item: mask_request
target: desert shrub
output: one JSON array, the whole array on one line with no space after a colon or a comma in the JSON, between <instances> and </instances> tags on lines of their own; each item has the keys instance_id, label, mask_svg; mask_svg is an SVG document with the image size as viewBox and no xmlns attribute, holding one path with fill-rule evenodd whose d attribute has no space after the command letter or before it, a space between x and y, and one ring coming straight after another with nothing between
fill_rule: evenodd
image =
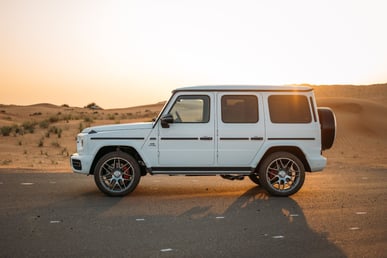
<instances>
[{"instance_id":1,"label":"desert shrub","mask_svg":"<svg viewBox=\"0 0 387 258\"><path fill-rule=\"evenodd\" d=\"M4 160L0 163L3 165L7 165L13 162L11 161L13 160Z\"/></svg>"},{"instance_id":2,"label":"desert shrub","mask_svg":"<svg viewBox=\"0 0 387 258\"><path fill-rule=\"evenodd\" d=\"M112 114L108 114L108 120L115 120L115 115Z\"/></svg>"},{"instance_id":3,"label":"desert shrub","mask_svg":"<svg viewBox=\"0 0 387 258\"><path fill-rule=\"evenodd\" d=\"M49 127L50 122L48 120L44 120L40 122L39 125L40 128L45 129Z\"/></svg>"},{"instance_id":4,"label":"desert shrub","mask_svg":"<svg viewBox=\"0 0 387 258\"><path fill-rule=\"evenodd\" d=\"M126 114L121 114L120 117L120 119L126 119L127 118Z\"/></svg>"},{"instance_id":5,"label":"desert shrub","mask_svg":"<svg viewBox=\"0 0 387 258\"><path fill-rule=\"evenodd\" d=\"M62 149L61 154L62 155L68 157L69 157L69 152L66 147Z\"/></svg>"},{"instance_id":6,"label":"desert shrub","mask_svg":"<svg viewBox=\"0 0 387 258\"><path fill-rule=\"evenodd\" d=\"M79 132L82 132L84 128L84 126L82 122L79 124Z\"/></svg>"},{"instance_id":7,"label":"desert shrub","mask_svg":"<svg viewBox=\"0 0 387 258\"><path fill-rule=\"evenodd\" d=\"M56 134L58 130L59 129L55 126L53 126L49 128L49 132L52 133Z\"/></svg>"},{"instance_id":8,"label":"desert shrub","mask_svg":"<svg viewBox=\"0 0 387 258\"><path fill-rule=\"evenodd\" d=\"M43 147L44 145L44 137L43 137L39 140L38 145L38 147Z\"/></svg>"},{"instance_id":9,"label":"desert shrub","mask_svg":"<svg viewBox=\"0 0 387 258\"><path fill-rule=\"evenodd\" d=\"M1 134L4 136L9 136L12 131L12 127L10 126L2 126L0 130L1 130Z\"/></svg>"},{"instance_id":10,"label":"desert shrub","mask_svg":"<svg viewBox=\"0 0 387 258\"><path fill-rule=\"evenodd\" d=\"M52 143L51 141L51 146L58 148L60 147L60 143L57 141L53 141Z\"/></svg>"},{"instance_id":11,"label":"desert shrub","mask_svg":"<svg viewBox=\"0 0 387 258\"><path fill-rule=\"evenodd\" d=\"M97 104L93 102L94 103L91 103L85 106L84 108L86 108L96 110L102 110L102 108L97 105Z\"/></svg>"},{"instance_id":12,"label":"desert shrub","mask_svg":"<svg viewBox=\"0 0 387 258\"><path fill-rule=\"evenodd\" d=\"M26 122L23 122L22 127L25 129L23 130L32 134L33 132L34 134L36 123L37 122L28 121L24 121Z\"/></svg>"},{"instance_id":13,"label":"desert shrub","mask_svg":"<svg viewBox=\"0 0 387 258\"><path fill-rule=\"evenodd\" d=\"M88 123L92 123L93 122L93 118L92 118L88 116L87 116L85 117L84 118L84 122Z\"/></svg>"},{"instance_id":14,"label":"desert shrub","mask_svg":"<svg viewBox=\"0 0 387 258\"><path fill-rule=\"evenodd\" d=\"M60 137L61 139L62 132L63 130L62 129L55 126L52 126L52 128L51 126L46 134L46 136L48 139L51 133L52 133L57 135L59 139Z\"/></svg>"},{"instance_id":15,"label":"desert shrub","mask_svg":"<svg viewBox=\"0 0 387 258\"><path fill-rule=\"evenodd\" d=\"M12 129L14 132L16 137L17 134L22 135L24 135L24 128L22 126L14 125L13 124Z\"/></svg>"},{"instance_id":16,"label":"desert shrub","mask_svg":"<svg viewBox=\"0 0 387 258\"><path fill-rule=\"evenodd\" d=\"M55 123L59 121L59 116L54 115L50 117L49 118L49 122L51 123Z\"/></svg>"},{"instance_id":17,"label":"desert shrub","mask_svg":"<svg viewBox=\"0 0 387 258\"><path fill-rule=\"evenodd\" d=\"M69 105L67 104L63 104L60 106L64 107L69 108Z\"/></svg>"},{"instance_id":18,"label":"desert shrub","mask_svg":"<svg viewBox=\"0 0 387 258\"><path fill-rule=\"evenodd\" d=\"M62 119L66 121L68 124L69 120L72 120L73 118L71 114L66 114L62 116Z\"/></svg>"},{"instance_id":19,"label":"desert shrub","mask_svg":"<svg viewBox=\"0 0 387 258\"><path fill-rule=\"evenodd\" d=\"M93 101L92 103L90 103L83 108L92 108L93 106L97 106L96 105Z\"/></svg>"}]
</instances>

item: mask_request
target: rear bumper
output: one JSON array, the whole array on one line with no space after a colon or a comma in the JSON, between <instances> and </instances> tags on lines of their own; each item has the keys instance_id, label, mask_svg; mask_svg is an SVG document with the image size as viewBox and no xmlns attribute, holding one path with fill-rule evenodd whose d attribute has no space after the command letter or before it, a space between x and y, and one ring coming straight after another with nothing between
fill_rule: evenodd
<instances>
[{"instance_id":1,"label":"rear bumper","mask_svg":"<svg viewBox=\"0 0 387 258\"><path fill-rule=\"evenodd\" d=\"M77 153L75 153L71 155L70 160L70 164L73 172L87 175L90 174L90 169L92 162L92 157L90 156L82 156Z\"/></svg>"},{"instance_id":2,"label":"rear bumper","mask_svg":"<svg viewBox=\"0 0 387 258\"><path fill-rule=\"evenodd\" d=\"M327 163L327 159L325 157L321 156L316 156L318 157L308 157L308 162L310 166L311 171L309 172L316 172L321 171L325 168Z\"/></svg>"}]
</instances>

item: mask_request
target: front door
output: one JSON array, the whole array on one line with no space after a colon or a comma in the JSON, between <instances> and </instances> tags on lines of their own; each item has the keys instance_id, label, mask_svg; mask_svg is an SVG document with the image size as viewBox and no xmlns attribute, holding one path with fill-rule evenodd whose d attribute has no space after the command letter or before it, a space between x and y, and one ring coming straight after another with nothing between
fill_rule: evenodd
<instances>
[{"instance_id":1,"label":"front door","mask_svg":"<svg viewBox=\"0 0 387 258\"><path fill-rule=\"evenodd\" d=\"M158 140L159 142L159 167L177 167L181 168L213 166L215 162L215 120L213 116L214 104L212 100L214 94L210 93L190 95L184 94L175 96L172 104L166 110L173 118L173 122L169 123L169 128L162 128L160 120L158 124L159 134Z\"/></svg>"}]
</instances>

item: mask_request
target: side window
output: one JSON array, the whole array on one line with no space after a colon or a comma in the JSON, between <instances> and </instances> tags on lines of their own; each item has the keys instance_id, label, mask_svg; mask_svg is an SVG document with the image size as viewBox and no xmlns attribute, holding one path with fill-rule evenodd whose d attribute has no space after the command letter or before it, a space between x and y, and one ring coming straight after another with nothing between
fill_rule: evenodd
<instances>
[{"instance_id":1,"label":"side window","mask_svg":"<svg viewBox=\"0 0 387 258\"><path fill-rule=\"evenodd\" d=\"M272 95L268 98L270 117L272 123L310 123L312 120L310 109L310 104L309 106L308 100L306 96L298 95Z\"/></svg>"},{"instance_id":2,"label":"side window","mask_svg":"<svg viewBox=\"0 0 387 258\"><path fill-rule=\"evenodd\" d=\"M258 110L258 98L254 95L224 95L221 99L222 121L225 123L257 123L259 119Z\"/></svg>"},{"instance_id":3,"label":"side window","mask_svg":"<svg viewBox=\"0 0 387 258\"><path fill-rule=\"evenodd\" d=\"M174 123L205 123L209 122L210 118L210 100L209 96L201 95L183 95L178 97L171 109L169 113L173 116Z\"/></svg>"}]
</instances>

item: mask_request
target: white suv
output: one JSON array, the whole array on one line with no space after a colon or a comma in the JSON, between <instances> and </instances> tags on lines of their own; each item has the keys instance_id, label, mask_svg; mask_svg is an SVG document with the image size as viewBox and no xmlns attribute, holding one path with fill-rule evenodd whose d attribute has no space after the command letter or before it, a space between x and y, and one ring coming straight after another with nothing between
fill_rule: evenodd
<instances>
[{"instance_id":1,"label":"white suv","mask_svg":"<svg viewBox=\"0 0 387 258\"><path fill-rule=\"evenodd\" d=\"M334 114L329 108L317 108L313 90L309 87L275 86L195 86L176 89L154 122L99 126L84 129L77 137L77 152L71 156L71 165L74 173L93 174L96 184L101 191L111 196L123 196L133 191L139 183L141 176L161 174L176 175L219 175L226 179L243 179L246 175L255 183L260 185L273 195L280 196L288 196L297 192L303 185L306 172L321 171L326 165L326 159L322 155L322 150L330 148L335 138L336 122Z\"/></svg>"}]
</instances>

